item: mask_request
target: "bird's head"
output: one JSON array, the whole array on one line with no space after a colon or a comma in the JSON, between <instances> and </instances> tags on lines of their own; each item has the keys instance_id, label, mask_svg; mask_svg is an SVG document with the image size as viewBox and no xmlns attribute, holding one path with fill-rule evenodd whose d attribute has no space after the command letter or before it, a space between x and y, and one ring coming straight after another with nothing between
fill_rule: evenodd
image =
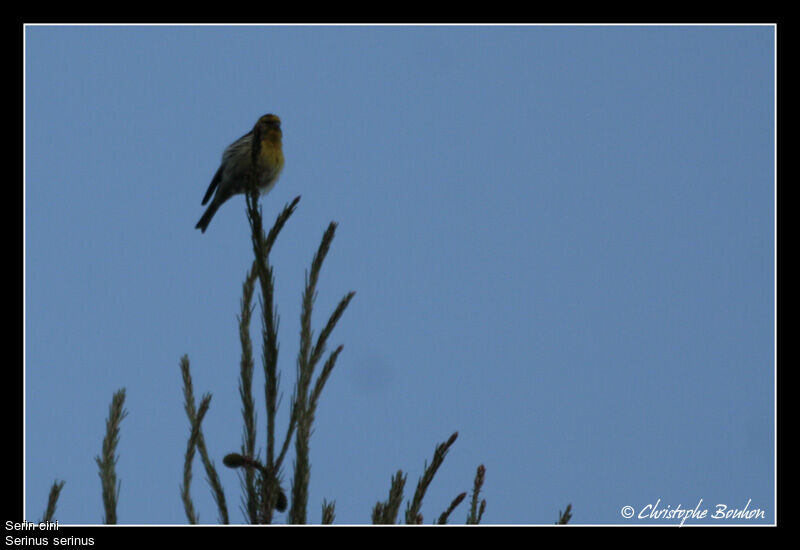
<instances>
[{"instance_id":1,"label":"bird's head","mask_svg":"<svg viewBox=\"0 0 800 550\"><path fill-rule=\"evenodd\" d=\"M271 114L264 115L258 120L257 125L263 134L272 131L276 131L280 133L281 129L281 120L277 115Z\"/></svg>"}]
</instances>

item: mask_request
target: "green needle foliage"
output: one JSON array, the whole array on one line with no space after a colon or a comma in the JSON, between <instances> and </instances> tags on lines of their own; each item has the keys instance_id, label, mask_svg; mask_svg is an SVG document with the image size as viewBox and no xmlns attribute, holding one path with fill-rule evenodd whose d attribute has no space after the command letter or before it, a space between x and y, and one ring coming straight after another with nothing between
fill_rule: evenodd
<instances>
[{"instance_id":1,"label":"green needle foliage","mask_svg":"<svg viewBox=\"0 0 800 550\"><path fill-rule=\"evenodd\" d=\"M486 470L484 465L480 465L477 470L473 487L470 511L466 523L469 524L479 524L487 502L484 500L478 505L479 496L485 477L485 472Z\"/></svg>"},{"instance_id":2,"label":"green needle foliage","mask_svg":"<svg viewBox=\"0 0 800 550\"><path fill-rule=\"evenodd\" d=\"M465 498L467 494L466 492L462 492L453 500L447 510L441 514L437 522L437 523L441 525L446 524L449 517L452 512Z\"/></svg>"},{"instance_id":3,"label":"green needle foliage","mask_svg":"<svg viewBox=\"0 0 800 550\"><path fill-rule=\"evenodd\" d=\"M243 284L243 296L241 302L241 310L239 316L239 329L242 354L240 365L240 374L239 391L242 402L243 430L242 454L248 456L255 456L256 434L256 421L255 404L252 391L254 364L250 331L250 322L253 309L251 305L257 273L257 265L255 260ZM259 493L255 471L251 468L246 468L241 480L243 490L242 505L251 524L258 523L258 507Z\"/></svg>"},{"instance_id":4,"label":"green needle foliage","mask_svg":"<svg viewBox=\"0 0 800 550\"><path fill-rule=\"evenodd\" d=\"M396 524L398 513L403 496L403 491L407 477L400 469L396 474L392 476L390 489L388 499L384 502L379 502L373 507L372 516L372 524Z\"/></svg>"},{"instance_id":5,"label":"green needle foliage","mask_svg":"<svg viewBox=\"0 0 800 550\"><path fill-rule=\"evenodd\" d=\"M335 517L335 502L327 502L327 500L323 500L322 509L321 520L321 524L328 525L333 524Z\"/></svg>"},{"instance_id":6,"label":"green needle foliage","mask_svg":"<svg viewBox=\"0 0 800 550\"><path fill-rule=\"evenodd\" d=\"M229 524L229 517L224 492L217 471L208 453L201 427L201 423L210 406L211 394L206 393L202 397L199 407L195 407L195 401L188 357L184 355L180 365L183 379L184 393L184 407L190 422L190 434L184 461L184 479L181 488L181 496L187 517L191 524L197 524L198 520L189 492L192 474L192 464L196 448L200 454L219 513L219 521L224 524Z\"/></svg>"},{"instance_id":7,"label":"green needle foliage","mask_svg":"<svg viewBox=\"0 0 800 550\"><path fill-rule=\"evenodd\" d=\"M124 409L125 390L123 387L113 395L112 402L109 408L109 415L106 421L106 432L103 442L101 455L94 458L99 468L99 475L101 479L103 504L105 512L104 523L109 524L117 524L116 510L121 483L117 481L116 472L117 459L116 451L119 441L119 432L121 421L128 414Z\"/></svg>"},{"instance_id":8,"label":"green needle foliage","mask_svg":"<svg viewBox=\"0 0 800 550\"><path fill-rule=\"evenodd\" d=\"M52 522L55 513L57 501L65 482L56 480L51 487L49 494L47 508L40 522Z\"/></svg>"},{"instance_id":9,"label":"green needle foliage","mask_svg":"<svg viewBox=\"0 0 800 550\"><path fill-rule=\"evenodd\" d=\"M568 523L572 517L571 508L571 504L568 504L566 508L563 513L559 511L559 519L556 524L559 525L564 525Z\"/></svg>"},{"instance_id":10,"label":"green needle foliage","mask_svg":"<svg viewBox=\"0 0 800 550\"><path fill-rule=\"evenodd\" d=\"M292 402L293 417L296 419L297 433L295 440L295 469L292 487L292 506L289 513L291 523L298 524L306 523L306 512L310 474L309 451L309 444L315 412L320 394L343 348L340 346L330 354L324 365L311 391L311 383L314 371L325 349L327 339L355 293L350 292L342 298L323 329L317 338L316 343L312 345L313 335L311 328L311 320L313 305L316 295L316 286L322 265L335 233L336 224L331 222L323 236L320 246L312 261L310 273L306 273L306 280L301 317L301 340L297 366L297 382Z\"/></svg>"},{"instance_id":11,"label":"green needle foliage","mask_svg":"<svg viewBox=\"0 0 800 550\"><path fill-rule=\"evenodd\" d=\"M457 439L459 433L455 432L447 441L437 445L430 465L425 464L424 471L418 482L413 498L408 502L405 515L406 524L423 524L423 517L420 512L423 498L437 471L442 464L449 449ZM392 477L388 500L373 505L372 514L372 524L396 524L399 508L403 498L403 491L407 477L401 470ZM440 524L446 524L451 514L455 509L467 496L467 492L462 492L455 497L445 511L440 514L435 523ZM482 464L478 469L473 492L473 509L476 505L477 496L483 483L485 468ZM480 511L472 513L468 516L467 523L479 524L486 503L485 499L481 504Z\"/></svg>"},{"instance_id":12,"label":"green needle foliage","mask_svg":"<svg viewBox=\"0 0 800 550\"><path fill-rule=\"evenodd\" d=\"M427 463L424 471L419 481L413 498L408 504L405 516L407 524L421 524L423 519L421 514L419 513L424 495L436 472L441 465L449 449L457 438L458 434L456 431L446 442L437 445L433 459L429 467Z\"/></svg>"}]
</instances>

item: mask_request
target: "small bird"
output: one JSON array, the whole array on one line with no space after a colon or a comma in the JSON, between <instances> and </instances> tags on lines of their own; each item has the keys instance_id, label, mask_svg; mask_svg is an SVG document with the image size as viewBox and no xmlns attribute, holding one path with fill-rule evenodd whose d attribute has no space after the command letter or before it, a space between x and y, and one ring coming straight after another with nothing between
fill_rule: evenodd
<instances>
[{"instance_id":1,"label":"small bird","mask_svg":"<svg viewBox=\"0 0 800 550\"><path fill-rule=\"evenodd\" d=\"M221 164L210 184L202 201L202 205L206 204L213 194L213 200L195 227L204 233L213 216L221 205L234 195L245 193L248 187L248 180L252 166L251 153L254 131L260 136L261 144L256 166L257 186L263 196L273 188L279 177L284 165L284 156L282 150L282 135L280 118L273 114L267 114L259 118L255 128L228 146L223 153Z\"/></svg>"}]
</instances>

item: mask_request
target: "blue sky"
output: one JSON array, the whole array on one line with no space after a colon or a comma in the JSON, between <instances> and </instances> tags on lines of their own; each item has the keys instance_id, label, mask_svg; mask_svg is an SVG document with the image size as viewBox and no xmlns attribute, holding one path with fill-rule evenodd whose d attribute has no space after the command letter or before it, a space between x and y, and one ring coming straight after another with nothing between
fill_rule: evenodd
<instances>
[{"instance_id":1,"label":"blue sky","mask_svg":"<svg viewBox=\"0 0 800 550\"><path fill-rule=\"evenodd\" d=\"M678 524L678 520L624 519L621 509L680 508L764 510L764 516L739 523L772 523L775 517L774 184L774 28L770 26L261 26L34 26L25 30L25 520L39 520L53 479L66 480L56 516L62 523L100 523L104 514L96 465L112 392L128 389L117 470L121 482L120 523L186 524L179 491L189 426L183 410L179 358L189 354L196 393L214 394L203 432L220 469L233 522L241 522L239 479L220 459L241 446L237 323L241 286L252 255L243 197L225 203L204 235L193 228L203 211L200 201L226 147L269 111L282 117L286 167L275 189L261 201L266 221L298 194L303 198L273 249L279 328L283 428L294 381L303 276L330 220L340 224L320 278L314 322L317 331L346 291L358 292L329 341L345 347L320 401L311 447L310 521L319 522L322 499L336 500L336 523L368 523L373 503L386 498L392 473L408 472L408 497L437 444L460 432L421 508L429 524L459 492L470 490L477 465L486 465L484 524L550 523L572 502L575 524ZM198 460L192 492L202 523L216 523L216 510ZM263 400L259 399L260 446L265 448ZM468 508L462 503L451 520L462 524Z\"/></svg>"}]
</instances>

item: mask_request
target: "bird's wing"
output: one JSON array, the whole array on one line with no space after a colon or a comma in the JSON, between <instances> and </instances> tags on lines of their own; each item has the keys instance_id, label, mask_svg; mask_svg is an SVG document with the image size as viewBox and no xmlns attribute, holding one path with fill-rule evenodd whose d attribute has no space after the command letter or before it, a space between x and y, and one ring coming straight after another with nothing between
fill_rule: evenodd
<instances>
[{"instance_id":1,"label":"bird's wing","mask_svg":"<svg viewBox=\"0 0 800 550\"><path fill-rule=\"evenodd\" d=\"M222 164L217 171L210 184L206 192L201 204L204 205L208 202L218 185L222 178L224 164Z\"/></svg>"}]
</instances>

